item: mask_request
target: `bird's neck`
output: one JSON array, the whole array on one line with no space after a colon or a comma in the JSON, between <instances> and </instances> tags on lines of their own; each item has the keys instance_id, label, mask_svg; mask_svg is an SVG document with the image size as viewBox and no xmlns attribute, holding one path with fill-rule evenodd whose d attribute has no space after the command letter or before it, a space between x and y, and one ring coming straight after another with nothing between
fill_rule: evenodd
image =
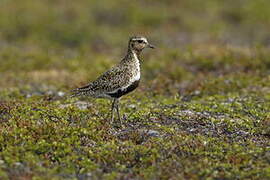
<instances>
[{"instance_id":1,"label":"bird's neck","mask_svg":"<svg viewBox=\"0 0 270 180\"><path fill-rule=\"evenodd\" d=\"M128 61L133 61L134 63L138 63L141 61L139 59L141 51L140 52L136 50L129 49L125 58L124 59Z\"/></svg>"}]
</instances>

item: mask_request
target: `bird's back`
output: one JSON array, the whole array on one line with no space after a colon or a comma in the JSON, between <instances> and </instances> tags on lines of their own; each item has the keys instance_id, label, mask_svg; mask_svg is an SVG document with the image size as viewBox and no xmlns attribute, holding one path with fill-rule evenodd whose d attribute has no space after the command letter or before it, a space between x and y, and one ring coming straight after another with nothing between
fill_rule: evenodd
<instances>
[{"instance_id":1,"label":"bird's back","mask_svg":"<svg viewBox=\"0 0 270 180\"><path fill-rule=\"evenodd\" d=\"M74 92L73 96L78 96L83 95L95 97L100 98L98 97L113 98L118 98L127 93L133 90L138 86L140 78L140 66L138 58L130 55L124 58L120 63L104 73L94 81L87 85L80 88L75 89L73 92Z\"/></svg>"}]
</instances>

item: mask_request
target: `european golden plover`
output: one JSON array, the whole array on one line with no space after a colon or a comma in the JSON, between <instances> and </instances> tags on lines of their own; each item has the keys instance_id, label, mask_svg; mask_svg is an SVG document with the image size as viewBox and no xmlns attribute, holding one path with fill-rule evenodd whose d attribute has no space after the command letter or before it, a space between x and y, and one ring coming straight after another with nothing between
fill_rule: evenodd
<instances>
[{"instance_id":1,"label":"european golden plover","mask_svg":"<svg viewBox=\"0 0 270 180\"><path fill-rule=\"evenodd\" d=\"M135 36L130 38L128 45L128 50L126 56L122 59L120 63L113 67L111 69L104 73L94 81L83 87L73 90L73 96L89 96L97 98L107 98L112 99L111 114L111 122L114 118L114 110L116 110L118 118L121 124L121 119L119 111L119 103L120 97L132 91L138 87L140 79L140 61L139 57L143 49L148 48L154 48L154 46L148 43L147 38L140 36Z\"/></svg>"}]
</instances>

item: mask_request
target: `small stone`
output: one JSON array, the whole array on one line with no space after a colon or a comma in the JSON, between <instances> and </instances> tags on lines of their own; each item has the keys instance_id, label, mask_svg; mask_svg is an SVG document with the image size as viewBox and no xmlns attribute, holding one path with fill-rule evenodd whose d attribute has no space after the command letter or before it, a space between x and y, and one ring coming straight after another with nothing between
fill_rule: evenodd
<instances>
[{"instance_id":1,"label":"small stone","mask_svg":"<svg viewBox=\"0 0 270 180\"><path fill-rule=\"evenodd\" d=\"M197 130L194 128L189 129L190 132L195 132Z\"/></svg>"},{"instance_id":2,"label":"small stone","mask_svg":"<svg viewBox=\"0 0 270 180\"><path fill-rule=\"evenodd\" d=\"M61 109L63 109L68 107L72 104L60 104L59 107Z\"/></svg>"},{"instance_id":3,"label":"small stone","mask_svg":"<svg viewBox=\"0 0 270 180\"><path fill-rule=\"evenodd\" d=\"M201 92L199 90L195 90L194 93L194 95L200 95Z\"/></svg>"},{"instance_id":4,"label":"small stone","mask_svg":"<svg viewBox=\"0 0 270 180\"><path fill-rule=\"evenodd\" d=\"M92 173L91 172L87 172L89 173L86 173L87 178L88 177L92 177Z\"/></svg>"},{"instance_id":5,"label":"small stone","mask_svg":"<svg viewBox=\"0 0 270 180\"><path fill-rule=\"evenodd\" d=\"M203 145L207 145L207 142L205 141L203 141Z\"/></svg>"},{"instance_id":6,"label":"small stone","mask_svg":"<svg viewBox=\"0 0 270 180\"><path fill-rule=\"evenodd\" d=\"M56 94L59 96L62 97L66 94L64 92L60 91Z\"/></svg>"},{"instance_id":7,"label":"small stone","mask_svg":"<svg viewBox=\"0 0 270 180\"><path fill-rule=\"evenodd\" d=\"M187 115L194 115L195 113L193 111L189 110L185 110L181 111L182 114Z\"/></svg>"},{"instance_id":8,"label":"small stone","mask_svg":"<svg viewBox=\"0 0 270 180\"><path fill-rule=\"evenodd\" d=\"M75 104L75 106L78 106L76 107L82 110L86 110L89 106L90 108L91 104L87 102L83 101L77 101Z\"/></svg>"},{"instance_id":9,"label":"small stone","mask_svg":"<svg viewBox=\"0 0 270 180\"><path fill-rule=\"evenodd\" d=\"M15 162L14 165L17 166L22 166L22 163L18 162Z\"/></svg>"},{"instance_id":10,"label":"small stone","mask_svg":"<svg viewBox=\"0 0 270 180\"><path fill-rule=\"evenodd\" d=\"M50 90L45 93L48 95L53 95L55 93L51 90Z\"/></svg>"},{"instance_id":11,"label":"small stone","mask_svg":"<svg viewBox=\"0 0 270 180\"><path fill-rule=\"evenodd\" d=\"M136 105L134 104L130 104L126 107L133 109L137 108L136 107Z\"/></svg>"},{"instance_id":12,"label":"small stone","mask_svg":"<svg viewBox=\"0 0 270 180\"><path fill-rule=\"evenodd\" d=\"M160 135L161 134L157 131L153 130L148 130L147 133L147 135L154 137L159 137Z\"/></svg>"}]
</instances>

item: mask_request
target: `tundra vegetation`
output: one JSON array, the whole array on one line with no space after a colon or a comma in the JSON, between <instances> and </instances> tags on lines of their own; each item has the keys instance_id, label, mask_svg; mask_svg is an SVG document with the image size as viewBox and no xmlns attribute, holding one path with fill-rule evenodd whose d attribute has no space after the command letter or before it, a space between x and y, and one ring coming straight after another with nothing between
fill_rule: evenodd
<instances>
[{"instance_id":1,"label":"tundra vegetation","mask_svg":"<svg viewBox=\"0 0 270 180\"><path fill-rule=\"evenodd\" d=\"M11 179L256 179L261 180L270 178L270 28L270 0L229 0L225 1L211 0L198 1L194 0L140 0L131 2L127 0L108 1L100 0L85 1L81 0L45 0L41 1L29 0L20 1L0 0L0 179ZM140 86L136 91L122 98L121 104L124 121L123 127L115 128L110 124L107 117L110 105L109 100L86 98L69 98L69 91L93 80L101 73L117 63L124 55L129 37L135 34L145 35L152 44L156 45L156 50L143 52L142 58L142 78Z\"/></svg>"}]
</instances>

